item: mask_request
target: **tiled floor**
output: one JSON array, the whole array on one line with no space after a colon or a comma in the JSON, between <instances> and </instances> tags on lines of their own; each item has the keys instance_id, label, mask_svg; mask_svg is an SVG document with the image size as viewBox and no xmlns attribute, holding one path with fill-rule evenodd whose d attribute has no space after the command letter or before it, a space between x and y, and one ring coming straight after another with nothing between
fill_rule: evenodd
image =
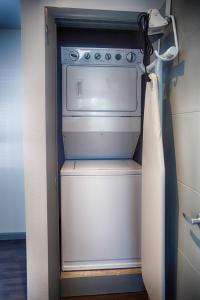
<instances>
[{"instance_id":1,"label":"tiled floor","mask_svg":"<svg viewBox=\"0 0 200 300\"><path fill-rule=\"evenodd\" d=\"M18 240L14 241L0 241L0 300L27 300L26 293L26 247L25 240Z\"/></svg>"}]
</instances>

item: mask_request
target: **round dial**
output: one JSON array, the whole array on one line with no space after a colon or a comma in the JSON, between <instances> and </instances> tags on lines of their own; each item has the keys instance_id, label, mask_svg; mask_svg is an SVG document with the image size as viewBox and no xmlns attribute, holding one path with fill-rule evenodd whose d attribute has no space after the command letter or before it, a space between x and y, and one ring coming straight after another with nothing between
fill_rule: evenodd
<instances>
[{"instance_id":1,"label":"round dial","mask_svg":"<svg viewBox=\"0 0 200 300\"><path fill-rule=\"evenodd\" d=\"M78 51L74 50L73 49L70 53L70 58L74 61L78 60L79 59L79 55Z\"/></svg>"},{"instance_id":2,"label":"round dial","mask_svg":"<svg viewBox=\"0 0 200 300\"><path fill-rule=\"evenodd\" d=\"M101 58L101 54L99 53L95 53L95 57L94 55L95 59L99 60Z\"/></svg>"},{"instance_id":3,"label":"round dial","mask_svg":"<svg viewBox=\"0 0 200 300\"><path fill-rule=\"evenodd\" d=\"M84 58L88 60L89 58L90 60L90 54L91 53L87 52L84 54Z\"/></svg>"},{"instance_id":4,"label":"round dial","mask_svg":"<svg viewBox=\"0 0 200 300\"><path fill-rule=\"evenodd\" d=\"M111 58L111 54L110 53L106 53L105 55L105 59L108 60L112 59Z\"/></svg>"},{"instance_id":5,"label":"round dial","mask_svg":"<svg viewBox=\"0 0 200 300\"><path fill-rule=\"evenodd\" d=\"M119 61L120 59L121 61L122 55L119 53L118 53L115 55L115 59Z\"/></svg>"},{"instance_id":6,"label":"round dial","mask_svg":"<svg viewBox=\"0 0 200 300\"><path fill-rule=\"evenodd\" d=\"M135 61L136 60L136 56L134 52L129 52L126 57L127 61L130 62L130 63Z\"/></svg>"}]
</instances>

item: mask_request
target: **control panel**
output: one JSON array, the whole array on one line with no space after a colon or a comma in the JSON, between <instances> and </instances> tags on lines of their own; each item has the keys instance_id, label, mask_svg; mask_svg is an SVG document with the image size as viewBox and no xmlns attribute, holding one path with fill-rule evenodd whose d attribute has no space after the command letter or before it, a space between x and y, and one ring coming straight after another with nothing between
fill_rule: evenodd
<instances>
[{"instance_id":1,"label":"control panel","mask_svg":"<svg viewBox=\"0 0 200 300\"><path fill-rule=\"evenodd\" d=\"M141 63L143 59L143 55L139 49L124 49L108 48L110 49L104 48L88 48L66 47L61 47L61 60L62 64L69 65L118 65L135 66Z\"/></svg>"}]
</instances>

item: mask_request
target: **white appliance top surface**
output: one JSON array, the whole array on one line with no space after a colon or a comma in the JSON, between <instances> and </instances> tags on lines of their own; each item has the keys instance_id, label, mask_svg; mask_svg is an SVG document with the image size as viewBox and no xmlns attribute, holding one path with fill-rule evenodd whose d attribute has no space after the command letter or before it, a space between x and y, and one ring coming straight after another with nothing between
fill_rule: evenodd
<instances>
[{"instance_id":1,"label":"white appliance top surface","mask_svg":"<svg viewBox=\"0 0 200 300\"><path fill-rule=\"evenodd\" d=\"M140 165L134 161L129 159L130 160L66 160L63 165L60 172L61 176L74 175L128 175L141 175L142 171L142 169L141 165Z\"/></svg>"}]
</instances>

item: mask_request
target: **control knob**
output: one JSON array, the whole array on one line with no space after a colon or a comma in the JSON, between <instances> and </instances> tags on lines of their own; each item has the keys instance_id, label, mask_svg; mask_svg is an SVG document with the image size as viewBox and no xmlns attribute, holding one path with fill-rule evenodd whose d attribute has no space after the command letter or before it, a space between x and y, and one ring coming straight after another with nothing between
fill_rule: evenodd
<instances>
[{"instance_id":1,"label":"control knob","mask_svg":"<svg viewBox=\"0 0 200 300\"><path fill-rule=\"evenodd\" d=\"M110 53L106 53L105 55L105 59L108 60L112 59L111 58L111 54Z\"/></svg>"},{"instance_id":2,"label":"control knob","mask_svg":"<svg viewBox=\"0 0 200 300\"><path fill-rule=\"evenodd\" d=\"M99 60L101 58L101 54L99 53L95 53L95 56L94 56L96 60Z\"/></svg>"},{"instance_id":3,"label":"control knob","mask_svg":"<svg viewBox=\"0 0 200 300\"><path fill-rule=\"evenodd\" d=\"M79 59L79 55L78 51L74 50L73 49L70 53L70 56L71 60L76 61Z\"/></svg>"},{"instance_id":4,"label":"control knob","mask_svg":"<svg viewBox=\"0 0 200 300\"><path fill-rule=\"evenodd\" d=\"M130 63L135 61L136 60L136 56L134 52L129 52L126 57L127 61Z\"/></svg>"},{"instance_id":5,"label":"control knob","mask_svg":"<svg viewBox=\"0 0 200 300\"><path fill-rule=\"evenodd\" d=\"M91 53L87 52L84 54L84 58L88 60L90 59L90 54Z\"/></svg>"}]
</instances>

